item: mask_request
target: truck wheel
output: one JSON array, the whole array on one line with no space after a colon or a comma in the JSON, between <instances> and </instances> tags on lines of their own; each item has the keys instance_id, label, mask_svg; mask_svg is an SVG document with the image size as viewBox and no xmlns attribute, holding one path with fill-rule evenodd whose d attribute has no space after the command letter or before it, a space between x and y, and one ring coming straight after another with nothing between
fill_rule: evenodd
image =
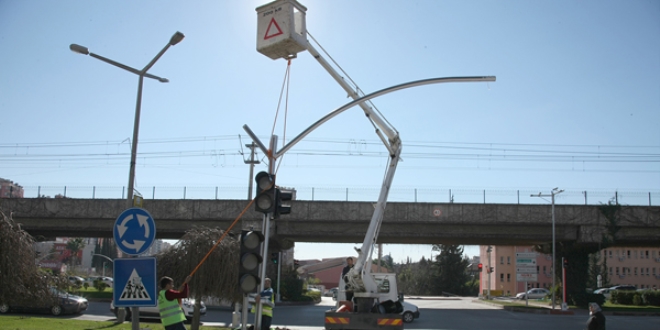
<instances>
[{"instance_id":1,"label":"truck wheel","mask_svg":"<svg viewBox=\"0 0 660 330\"><path fill-rule=\"evenodd\" d=\"M403 315L403 321L407 323L409 323L413 322L414 318L414 316L412 312L405 312Z\"/></svg>"}]
</instances>

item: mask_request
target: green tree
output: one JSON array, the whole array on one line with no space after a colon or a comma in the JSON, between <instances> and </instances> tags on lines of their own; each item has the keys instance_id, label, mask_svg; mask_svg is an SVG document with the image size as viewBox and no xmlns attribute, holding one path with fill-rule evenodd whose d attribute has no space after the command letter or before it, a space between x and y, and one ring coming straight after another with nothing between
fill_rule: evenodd
<instances>
[{"instance_id":1,"label":"green tree","mask_svg":"<svg viewBox=\"0 0 660 330\"><path fill-rule=\"evenodd\" d=\"M434 251L440 251L440 254L437 255L433 264L432 289L432 294L437 295L441 295L445 292L458 295L462 295L468 292L467 284L469 277L466 272L469 262L463 255L464 251L462 245L447 245L440 244L432 246Z\"/></svg>"},{"instance_id":2,"label":"green tree","mask_svg":"<svg viewBox=\"0 0 660 330\"><path fill-rule=\"evenodd\" d=\"M186 277L194 270L201 261L206 259L193 276L189 284L190 294L196 301L195 310L191 326L191 330L199 329L200 321L200 304L204 297L212 297L235 302L239 302L242 298L238 284L238 271L240 248L238 241L230 235L226 236L211 253L211 249L225 231L215 228L193 228L185 233L179 242L173 247L157 255L158 277L168 276L174 279L175 283L182 283Z\"/></svg>"}]
</instances>

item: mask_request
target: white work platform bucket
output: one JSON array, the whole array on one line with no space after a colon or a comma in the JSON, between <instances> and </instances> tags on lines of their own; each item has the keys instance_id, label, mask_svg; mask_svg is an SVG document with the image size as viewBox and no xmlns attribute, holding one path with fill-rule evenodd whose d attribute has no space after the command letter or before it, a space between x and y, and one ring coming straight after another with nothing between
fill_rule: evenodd
<instances>
[{"instance_id":1,"label":"white work platform bucket","mask_svg":"<svg viewBox=\"0 0 660 330\"><path fill-rule=\"evenodd\" d=\"M258 16L257 37L257 51L273 59L295 57L298 52L306 50L307 45L305 17L307 8L294 0L278 0L256 8Z\"/></svg>"}]
</instances>

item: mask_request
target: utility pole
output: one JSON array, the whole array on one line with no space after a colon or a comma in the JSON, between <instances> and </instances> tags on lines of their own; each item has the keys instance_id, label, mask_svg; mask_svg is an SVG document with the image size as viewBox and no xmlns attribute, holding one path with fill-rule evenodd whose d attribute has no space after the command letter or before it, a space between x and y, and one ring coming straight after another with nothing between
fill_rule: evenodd
<instances>
[{"instance_id":1,"label":"utility pole","mask_svg":"<svg viewBox=\"0 0 660 330\"><path fill-rule=\"evenodd\" d=\"M251 144L246 144L245 146L251 149L251 151L250 160L245 160L244 163L250 165L249 180L248 196L248 200L252 200L253 181L254 175L253 176L254 169L254 165L259 164L260 164L260 160L255 160L255 151L256 145L253 141Z\"/></svg>"},{"instance_id":2,"label":"utility pole","mask_svg":"<svg viewBox=\"0 0 660 330\"><path fill-rule=\"evenodd\" d=\"M488 268L487 275L488 273L487 295L487 299L490 299L491 279L491 256L492 246L488 246L487 250L488 258Z\"/></svg>"},{"instance_id":3,"label":"utility pole","mask_svg":"<svg viewBox=\"0 0 660 330\"><path fill-rule=\"evenodd\" d=\"M552 209L551 207L552 219L552 268L551 266L552 274L552 309L555 310L555 284L556 286L555 279L556 276L555 271L556 266L555 257L556 250L555 241L555 195L562 193L565 190L560 190L557 188L553 188L550 194L545 194L545 195L540 192L536 195L530 195L530 197L551 197Z\"/></svg>"}]
</instances>

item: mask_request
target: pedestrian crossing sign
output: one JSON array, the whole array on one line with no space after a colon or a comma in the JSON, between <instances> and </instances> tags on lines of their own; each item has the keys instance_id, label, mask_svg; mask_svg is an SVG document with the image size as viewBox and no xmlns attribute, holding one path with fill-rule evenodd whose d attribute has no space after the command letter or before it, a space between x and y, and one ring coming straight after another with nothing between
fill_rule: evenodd
<instances>
[{"instance_id":1,"label":"pedestrian crossing sign","mask_svg":"<svg viewBox=\"0 0 660 330\"><path fill-rule=\"evenodd\" d=\"M144 258L122 258L114 259L114 277L113 300L114 306L121 307L153 307L157 306L156 258L152 257L146 257Z\"/></svg>"}]
</instances>

